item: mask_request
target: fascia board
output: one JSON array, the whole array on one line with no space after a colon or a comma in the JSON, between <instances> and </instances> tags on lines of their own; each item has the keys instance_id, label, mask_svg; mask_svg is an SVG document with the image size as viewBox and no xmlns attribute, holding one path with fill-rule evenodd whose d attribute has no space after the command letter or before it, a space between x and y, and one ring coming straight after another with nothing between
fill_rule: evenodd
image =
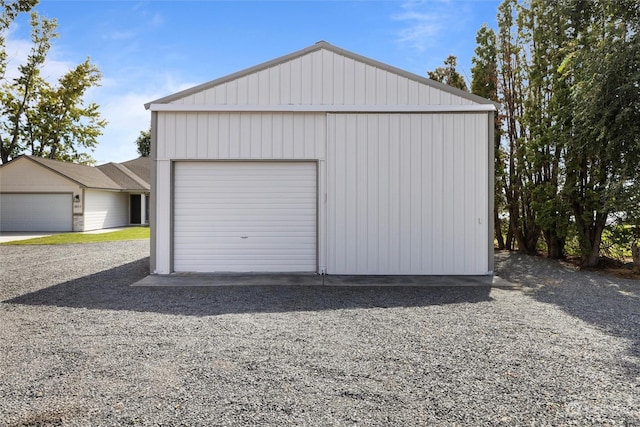
<instances>
[{"instance_id":1,"label":"fascia board","mask_svg":"<svg viewBox=\"0 0 640 427\"><path fill-rule=\"evenodd\" d=\"M193 104L160 104L153 103L148 106L149 111L166 112L315 112L338 113L445 113L468 112L489 112L496 111L496 107L493 103L487 104L447 105L229 105Z\"/></svg>"}]
</instances>

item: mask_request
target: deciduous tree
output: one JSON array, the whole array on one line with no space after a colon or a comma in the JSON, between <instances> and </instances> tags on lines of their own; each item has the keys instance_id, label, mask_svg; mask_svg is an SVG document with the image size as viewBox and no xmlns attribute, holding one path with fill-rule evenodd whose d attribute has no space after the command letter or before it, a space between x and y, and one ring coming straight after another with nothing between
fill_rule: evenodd
<instances>
[{"instance_id":1,"label":"deciduous tree","mask_svg":"<svg viewBox=\"0 0 640 427\"><path fill-rule=\"evenodd\" d=\"M457 60L456 56L450 55L444 62L445 67L437 67L434 71L430 71L427 73L429 78L456 88L468 91L468 89L463 76L456 70Z\"/></svg>"},{"instance_id":2,"label":"deciduous tree","mask_svg":"<svg viewBox=\"0 0 640 427\"><path fill-rule=\"evenodd\" d=\"M31 12L31 35L32 47L25 63L18 66L18 76L4 82L0 87L0 160L4 163L16 156L25 153L55 159L88 163L92 162L91 155L80 150L94 148L97 143L97 139L107 122L100 117L98 104L92 103L85 105L84 96L89 88L97 86L101 78L98 68L88 59L68 72L59 79L56 86L42 78L41 73L51 46L52 39L56 38L57 21L39 17L36 12ZM9 7L5 7L3 14L3 34L17 14L27 7L16 2ZM6 69L6 53L3 39L0 57L1 61L0 71L4 73Z\"/></svg>"},{"instance_id":3,"label":"deciduous tree","mask_svg":"<svg viewBox=\"0 0 640 427\"><path fill-rule=\"evenodd\" d=\"M536 213L532 205L533 178L534 174L527 160L529 133L525 118L526 80L527 60L524 49L525 43L522 36L519 12L521 7L516 0L505 0L498 8L498 87L501 106L503 137L506 155L506 169L504 181L504 190L509 218L509 231L506 244L510 249L515 241L519 251L530 254L536 253L541 230L536 219Z\"/></svg>"},{"instance_id":4,"label":"deciduous tree","mask_svg":"<svg viewBox=\"0 0 640 427\"><path fill-rule=\"evenodd\" d=\"M602 234L612 213L624 210L630 195L628 191L638 191L640 182L640 8L636 1L601 0L584 9L581 18L586 24L576 41L573 52L568 56L562 68L564 74L571 82L571 107L574 123L574 134L572 139L567 141L566 157L567 173L564 192L572 208L583 258L583 266L594 266L598 264Z\"/></svg>"},{"instance_id":5,"label":"deciduous tree","mask_svg":"<svg viewBox=\"0 0 640 427\"><path fill-rule=\"evenodd\" d=\"M151 139L151 134L150 130L148 131L141 131L140 134L136 140L137 150L138 154L143 157L150 157Z\"/></svg>"},{"instance_id":6,"label":"deciduous tree","mask_svg":"<svg viewBox=\"0 0 640 427\"><path fill-rule=\"evenodd\" d=\"M484 24L478 31L476 37L476 46L472 60L473 66L471 70L472 74L471 91L475 94L496 102L499 102L498 93L497 40L495 32ZM505 158L504 151L501 146L501 119L499 114L495 114L494 131L494 167L495 175L494 198L494 233L499 249L506 249L503 233L500 213L504 211L505 207L504 187L505 183Z\"/></svg>"},{"instance_id":7,"label":"deciduous tree","mask_svg":"<svg viewBox=\"0 0 640 427\"><path fill-rule=\"evenodd\" d=\"M564 180L564 167L563 156L566 143L571 137L573 130L569 102L569 89L567 81L558 71L568 53L574 36L576 23L571 16L574 6L567 2L553 3L542 0L530 0L521 7L519 13L519 24L524 48L528 59L525 70L527 83L524 111L524 124L528 130L526 161L531 171L531 201L537 223L545 240L548 256L552 258L563 258L565 243L568 233L570 218L570 210L561 193Z\"/></svg>"}]
</instances>

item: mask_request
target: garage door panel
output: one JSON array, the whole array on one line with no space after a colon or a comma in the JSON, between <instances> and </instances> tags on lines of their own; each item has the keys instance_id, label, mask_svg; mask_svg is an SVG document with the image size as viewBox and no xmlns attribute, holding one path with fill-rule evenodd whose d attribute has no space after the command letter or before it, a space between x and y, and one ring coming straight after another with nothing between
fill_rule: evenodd
<instances>
[{"instance_id":1,"label":"garage door panel","mask_svg":"<svg viewBox=\"0 0 640 427\"><path fill-rule=\"evenodd\" d=\"M72 194L49 194L42 193L38 194L0 194L0 231L72 231L73 224L72 211Z\"/></svg>"},{"instance_id":2,"label":"garage door panel","mask_svg":"<svg viewBox=\"0 0 640 427\"><path fill-rule=\"evenodd\" d=\"M317 217L316 163L270 162L223 162L183 163L179 162L175 164L174 189L174 270L180 272L298 272L313 272L317 271L316 239Z\"/></svg>"},{"instance_id":3,"label":"garage door panel","mask_svg":"<svg viewBox=\"0 0 640 427\"><path fill-rule=\"evenodd\" d=\"M232 208L218 208L208 209L204 208L200 209L194 209L186 216L192 216L195 214L206 215L233 215L234 218L223 219L230 222L236 221L236 218L240 220L250 220L254 219L264 221L275 221L273 222L283 221L281 218L285 215L288 217L306 217L311 214L315 214L315 209L309 209L302 211L295 211L286 207L270 208L262 208L249 204L239 204Z\"/></svg>"},{"instance_id":4,"label":"garage door panel","mask_svg":"<svg viewBox=\"0 0 640 427\"><path fill-rule=\"evenodd\" d=\"M245 248L248 250L263 248L268 249L275 249L280 248L292 250L295 247L316 247L309 241L316 236L310 234L303 236L294 236L296 235L285 236L275 235L269 235L259 236L243 239L243 236L216 236L214 241L209 237L192 237L189 239L190 243L190 247L195 248L199 246L205 251L218 249L225 250L228 248ZM187 249L186 245L181 249Z\"/></svg>"},{"instance_id":5,"label":"garage door panel","mask_svg":"<svg viewBox=\"0 0 640 427\"><path fill-rule=\"evenodd\" d=\"M282 253L273 252L266 254L257 251L251 252L242 252L242 253L230 251L216 253L216 262L224 264L236 262L241 259L254 261L256 265L267 261L271 262L272 261L282 262ZM287 258L287 262L297 259L298 260L304 260L308 254L300 253L296 255L292 255ZM202 255L202 252L194 251L188 254L194 256ZM261 255L260 259L256 259L255 255ZM184 260L185 264L191 261Z\"/></svg>"}]
</instances>

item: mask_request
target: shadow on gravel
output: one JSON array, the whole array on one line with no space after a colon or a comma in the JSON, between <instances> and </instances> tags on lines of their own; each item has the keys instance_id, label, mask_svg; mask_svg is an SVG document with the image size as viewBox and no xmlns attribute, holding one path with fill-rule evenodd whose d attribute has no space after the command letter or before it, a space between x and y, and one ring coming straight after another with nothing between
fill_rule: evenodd
<instances>
[{"instance_id":1,"label":"shadow on gravel","mask_svg":"<svg viewBox=\"0 0 640 427\"><path fill-rule=\"evenodd\" d=\"M640 357L640 281L625 279L597 272L576 270L573 266L559 261L517 254L501 254L496 255L496 270L502 277L531 289L531 296L538 301L556 305L570 315L596 326L608 334L632 341L631 354L636 357ZM640 366L630 367L638 376Z\"/></svg>"},{"instance_id":2,"label":"shadow on gravel","mask_svg":"<svg viewBox=\"0 0 640 427\"><path fill-rule=\"evenodd\" d=\"M5 303L95 309L120 310L199 316L204 316L234 313L309 311L380 307L407 307L490 301L490 287L441 288L437 287L349 287L345 288L291 285L272 286L204 287L131 287L130 285L147 276L149 262L146 258L119 267L46 288L5 301Z\"/></svg>"}]
</instances>

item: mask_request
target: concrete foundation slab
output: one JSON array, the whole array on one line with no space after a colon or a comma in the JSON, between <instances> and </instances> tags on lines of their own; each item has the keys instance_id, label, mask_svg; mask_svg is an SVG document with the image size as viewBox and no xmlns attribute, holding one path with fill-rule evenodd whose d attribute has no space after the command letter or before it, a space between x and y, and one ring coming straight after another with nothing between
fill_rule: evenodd
<instances>
[{"instance_id":1,"label":"concrete foundation slab","mask_svg":"<svg viewBox=\"0 0 640 427\"><path fill-rule=\"evenodd\" d=\"M510 288L520 287L496 276L358 276L303 274L189 274L178 273L169 275L150 275L130 286L148 287L222 286L276 286L280 285L293 286L362 286L429 287L463 287L476 286Z\"/></svg>"}]
</instances>

